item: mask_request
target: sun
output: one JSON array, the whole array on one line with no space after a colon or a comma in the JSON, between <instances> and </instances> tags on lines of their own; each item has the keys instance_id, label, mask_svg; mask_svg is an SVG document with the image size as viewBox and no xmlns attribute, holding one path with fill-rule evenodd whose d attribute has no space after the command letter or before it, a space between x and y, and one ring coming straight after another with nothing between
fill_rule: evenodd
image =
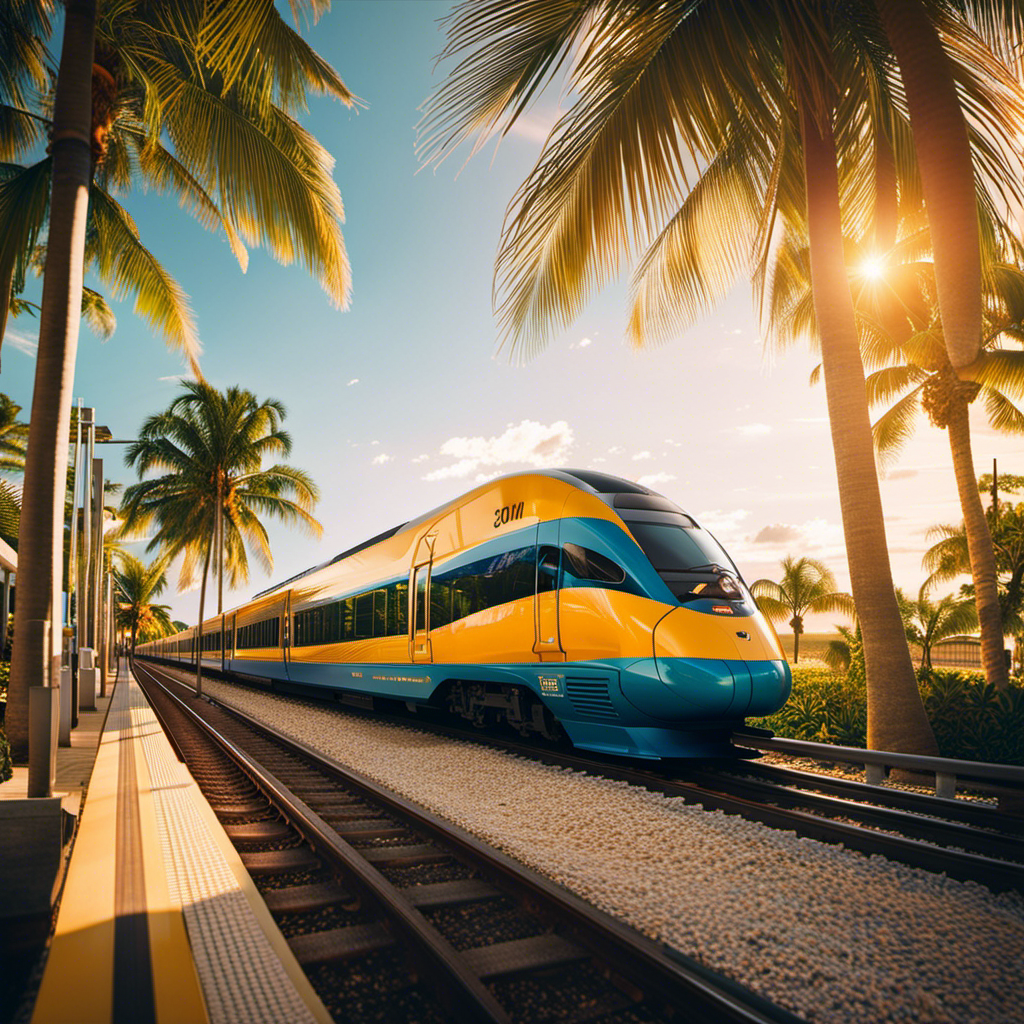
<instances>
[{"instance_id":1,"label":"sun","mask_svg":"<svg viewBox=\"0 0 1024 1024\"><path fill-rule=\"evenodd\" d=\"M865 258L861 263L859 268L861 276L872 281L879 281L884 277L886 268L884 259L881 256L873 255Z\"/></svg>"}]
</instances>

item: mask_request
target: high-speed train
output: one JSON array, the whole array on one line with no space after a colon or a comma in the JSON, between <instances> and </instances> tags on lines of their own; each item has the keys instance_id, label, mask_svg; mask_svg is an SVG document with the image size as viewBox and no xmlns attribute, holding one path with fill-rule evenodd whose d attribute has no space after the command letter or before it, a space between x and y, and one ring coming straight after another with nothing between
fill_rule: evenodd
<instances>
[{"instance_id":1,"label":"high-speed train","mask_svg":"<svg viewBox=\"0 0 1024 1024\"><path fill-rule=\"evenodd\" d=\"M578 748L646 759L716 756L730 752L729 735L747 717L773 713L788 700L792 676L774 630L759 612L736 566L711 534L673 502L632 482L590 470L537 470L492 480L419 518L387 531L254 597L249 603L204 621L201 640L203 666L277 682L323 688L345 702L368 708L385 697L411 709L442 708L484 727L507 724L521 733L568 739ZM194 664L199 629L139 646L139 655Z\"/></svg>"}]
</instances>

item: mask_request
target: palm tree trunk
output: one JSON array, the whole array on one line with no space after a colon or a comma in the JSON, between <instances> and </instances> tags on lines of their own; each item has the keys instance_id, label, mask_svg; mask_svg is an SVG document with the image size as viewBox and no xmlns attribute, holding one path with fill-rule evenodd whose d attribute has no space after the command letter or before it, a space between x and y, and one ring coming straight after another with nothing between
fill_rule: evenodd
<instances>
[{"instance_id":1,"label":"palm tree trunk","mask_svg":"<svg viewBox=\"0 0 1024 1024\"><path fill-rule=\"evenodd\" d=\"M41 305L39 339L19 535L19 570L15 636L22 639L14 645L6 725L14 759L21 764L27 762L29 687L57 681L42 678L40 668L47 663L55 674L53 652L29 648L29 637L37 634L26 625L33 620L51 620L52 635L59 638L59 592L62 561L66 480L73 381L80 321L85 234L91 166L91 85L97 0L68 0L51 135L52 177L48 248Z\"/></svg>"},{"instance_id":2,"label":"palm tree trunk","mask_svg":"<svg viewBox=\"0 0 1024 1024\"><path fill-rule=\"evenodd\" d=\"M953 78L951 65L932 21L920 0L875 0L884 29L897 59L906 95L930 227L934 258L936 285L946 346L951 363L958 371L979 359L982 333L981 266L976 187L967 128Z\"/></svg>"},{"instance_id":3,"label":"palm tree trunk","mask_svg":"<svg viewBox=\"0 0 1024 1024\"><path fill-rule=\"evenodd\" d=\"M798 664L799 656L799 631L794 627L794 664Z\"/></svg>"},{"instance_id":4,"label":"palm tree trunk","mask_svg":"<svg viewBox=\"0 0 1024 1024\"><path fill-rule=\"evenodd\" d=\"M892 581L854 309L845 266L835 145L830 122L817 124L802 90L797 90L805 171L813 298L821 345L822 361L852 591L862 631L867 680L869 748L921 754L937 754L937 746L922 703Z\"/></svg>"},{"instance_id":5,"label":"palm tree trunk","mask_svg":"<svg viewBox=\"0 0 1024 1024\"><path fill-rule=\"evenodd\" d=\"M1003 626L998 594L996 559L991 534L985 517L974 468L970 436L969 407L965 400L955 398L947 405L947 431L963 515L980 628L982 664L987 681L1003 692L1009 689L1009 681L1004 652Z\"/></svg>"},{"instance_id":6,"label":"palm tree trunk","mask_svg":"<svg viewBox=\"0 0 1024 1024\"><path fill-rule=\"evenodd\" d=\"M205 595L213 545L209 544L207 550L203 572L196 643L196 697L202 697L202 646L203 624L205 612Z\"/></svg>"}]
</instances>

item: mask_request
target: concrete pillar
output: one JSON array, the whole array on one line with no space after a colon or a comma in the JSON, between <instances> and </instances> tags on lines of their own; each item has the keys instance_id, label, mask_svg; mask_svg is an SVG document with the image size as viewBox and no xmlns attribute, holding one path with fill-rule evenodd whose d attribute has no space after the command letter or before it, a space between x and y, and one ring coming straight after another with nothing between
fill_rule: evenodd
<instances>
[{"instance_id":1,"label":"concrete pillar","mask_svg":"<svg viewBox=\"0 0 1024 1024\"><path fill-rule=\"evenodd\" d=\"M95 652L90 648L81 648L79 652L79 668L78 672L79 686L78 691L81 710L96 710L97 679L97 671L95 667Z\"/></svg>"},{"instance_id":2,"label":"concrete pillar","mask_svg":"<svg viewBox=\"0 0 1024 1024\"><path fill-rule=\"evenodd\" d=\"M58 745L62 747L71 747L72 694L71 675L72 670L70 665L61 667L60 674L59 720Z\"/></svg>"}]
</instances>

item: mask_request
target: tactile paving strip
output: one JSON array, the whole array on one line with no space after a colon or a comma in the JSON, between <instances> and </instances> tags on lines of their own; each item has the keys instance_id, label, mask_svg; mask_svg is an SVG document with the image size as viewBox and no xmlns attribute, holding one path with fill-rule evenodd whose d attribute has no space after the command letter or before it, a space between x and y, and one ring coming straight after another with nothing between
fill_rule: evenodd
<instances>
[{"instance_id":1,"label":"tactile paving strip","mask_svg":"<svg viewBox=\"0 0 1024 1024\"><path fill-rule=\"evenodd\" d=\"M315 1018L295 987L252 912L250 905L192 799L199 794L185 766L176 760L154 714L133 678L129 686L132 726L143 747L153 788L160 837L172 896L180 901L211 1024L240 1024L244 1022L279 1021L315 1024Z\"/></svg>"}]
</instances>

